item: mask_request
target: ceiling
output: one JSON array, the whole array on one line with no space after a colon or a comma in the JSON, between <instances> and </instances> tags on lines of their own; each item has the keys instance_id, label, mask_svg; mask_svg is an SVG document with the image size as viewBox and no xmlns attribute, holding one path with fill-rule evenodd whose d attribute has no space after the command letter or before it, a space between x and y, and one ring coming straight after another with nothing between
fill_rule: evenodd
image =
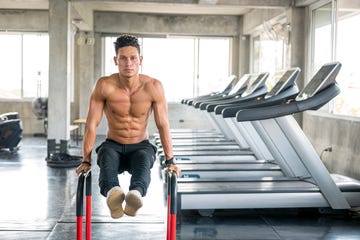
<instances>
[{"instance_id":1,"label":"ceiling","mask_svg":"<svg viewBox=\"0 0 360 240\"><path fill-rule=\"evenodd\" d=\"M81 29L91 29L92 21L92 12L97 11L126 12L141 13L164 14L183 14L198 15L202 14L211 15L235 15L240 16L254 9L287 8L293 5L300 6L308 5L318 0L131 0L71 0L70 2L72 7L71 16L70 16L73 21ZM0 9L36 9L45 10L49 8L49 0L0 0Z\"/></svg>"}]
</instances>

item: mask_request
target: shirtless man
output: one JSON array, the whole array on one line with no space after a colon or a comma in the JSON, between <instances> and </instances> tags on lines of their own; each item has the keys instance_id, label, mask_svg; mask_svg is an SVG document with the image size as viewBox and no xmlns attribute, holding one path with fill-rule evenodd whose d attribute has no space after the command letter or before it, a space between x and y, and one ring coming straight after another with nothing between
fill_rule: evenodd
<instances>
[{"instance_id":1,"label":"shirtless man","mask_svg":"<svg viewBox=\"0 0 360 240\"><path fill-rule=\"evenodd\" d=\"M108 125L107 139L95 150L98 155L97 163L100 168L99 183L101 194L107 198L107 203L112 218L119 218L124 215L135 216L138 209L142 207L142 199L146 194L150 181L150 171L155 160L156 147L149 142L147 128L148 121L150 114L154 111L154 118L160 135L161 141L167 161L166 162L168 169L179 174L180 170L173 161L172 145L169 127L167 104L161 82L146 75L139 74L139 68L143 58L140 54L140 47L136 37L129 35L122 35L114 42L116 54L114 60L119 72L109 76L101 77L96 83L90 98L89 109L83 139L83 162L76 170L77 174L88 171L91 166L91 154L96 136L96 131L104 112L107 119ZM117 174L128 171L131 175L129 191L126 195L120 186ZM126 204L123 210L122 204L125 199Z\"/></svg>"}]
</instances>

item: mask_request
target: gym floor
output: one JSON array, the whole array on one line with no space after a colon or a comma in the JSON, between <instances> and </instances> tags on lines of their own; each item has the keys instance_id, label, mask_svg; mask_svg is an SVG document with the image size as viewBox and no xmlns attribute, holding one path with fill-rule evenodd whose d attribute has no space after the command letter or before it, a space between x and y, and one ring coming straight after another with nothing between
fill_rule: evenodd
<instances>
[{"instance_id":1,"label":"gym floor","mask_svg":"<svg viewBox=\"0 0 360 240\"><path fill-rule=\"evenodd\" d=\"M55 240L76 239L75 193L78 179L74 168L53 168L47 167L45 159L46 153L46 138L38 137L24 137L20 144L20 148L17 153L0 152L0 239L32 240L47 239ZM308 240L312 239L351 240L360 239L360 214L356 211L341 213L320 213L316 210L272 209L268 210L231 210L215 211L212 216L206 216L208 212L186 211L178 215L177 234L177 239L256 239L260 240L277 239ZM97 182L98 167L94 165L92 184L93 190L92 239L160 240L166 238L166 209L164 187L156 164L152 172L152 180L148 194L144 199L144 206L136 217L125 216L117 221L110 218L104 197L99 194ZM123 174L119 176L123 188L127 190L129 179L129 174ZM73 141L71 150L74 155L80 155L81 149ZM96 139L98 143L104 139L100 137Z\"/></svg>"}]
</instances>

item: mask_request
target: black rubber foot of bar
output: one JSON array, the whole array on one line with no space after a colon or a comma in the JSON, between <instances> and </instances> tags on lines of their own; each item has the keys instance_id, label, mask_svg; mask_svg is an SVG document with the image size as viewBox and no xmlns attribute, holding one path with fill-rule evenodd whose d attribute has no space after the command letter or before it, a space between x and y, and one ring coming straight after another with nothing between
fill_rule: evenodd
<instances>
[{"instance_id":1,"label":"black rubber foot of bar","mask_svg":"<svg viewBox=\"0 0 360 240\"><path fill-rule=\"evenodd\" d=\"M82 157L78 156L74 156L64 153L54 153L56 154L51 154L50 156L46 158L47 164L47 166L52 167L61 168L65 168L76 167L80 165L82 161Z\"/></svg>"}]
</instances>

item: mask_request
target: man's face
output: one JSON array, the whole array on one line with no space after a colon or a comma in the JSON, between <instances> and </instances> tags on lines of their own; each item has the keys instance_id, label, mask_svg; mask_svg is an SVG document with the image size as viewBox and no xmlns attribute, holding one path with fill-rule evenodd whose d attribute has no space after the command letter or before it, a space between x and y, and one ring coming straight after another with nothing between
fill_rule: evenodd
<instances>
[{"instance_id":1,"label":"man's face","mask_svg":"<svg viewBox=\"0 0 360 240\"><path fill-rule=\"evenodd\" d=\"M139 56L139 54L137 48L132 46L127 46L125 47L119 48L118 51L117 56L114 57L115 64L118 66L119 71L120 75L124 76L129 78L138 74L139 70L139 66L141 65L142 61L142 56Z\"/></svg>"}]
</instances>

